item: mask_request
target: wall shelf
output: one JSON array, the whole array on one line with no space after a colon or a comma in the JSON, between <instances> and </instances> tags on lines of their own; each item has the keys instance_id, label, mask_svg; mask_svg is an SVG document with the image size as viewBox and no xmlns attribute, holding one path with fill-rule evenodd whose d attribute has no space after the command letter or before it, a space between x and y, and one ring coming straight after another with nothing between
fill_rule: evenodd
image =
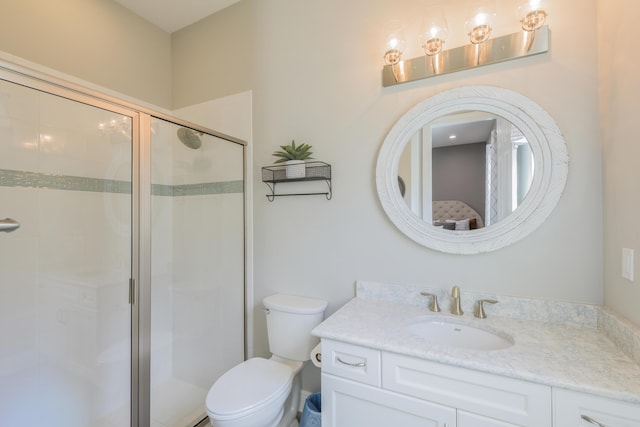
<instances>
[{"instance_id":1,"label":"wall shelf","mask_svg":"<svg viewBox=\"0 0 640 427\"><path fill-rule=\"evenodd\" d=\"M288 196L319 195L324 195L330 201L332 197L331 170L331 165L324 162L316 161L305 163L305 177L287 178L286 165L279 165L262 167L262 180L269 188L272 193L266 195L269 201L273 201L275 197ZM299 182L310 182L313 181L325 181L329 190L325 192L291 193L276 193L276 184Z\"/></svg>"}]
</instances>

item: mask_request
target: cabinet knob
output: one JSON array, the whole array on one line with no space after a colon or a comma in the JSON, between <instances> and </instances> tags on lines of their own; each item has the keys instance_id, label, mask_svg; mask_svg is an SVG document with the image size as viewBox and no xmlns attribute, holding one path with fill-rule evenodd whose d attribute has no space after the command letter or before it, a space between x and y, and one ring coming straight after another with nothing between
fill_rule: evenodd
<instances>
[{"instance_id":1,"label":"cabinet knob","mask_svg":"<svg viewBox=\"0 0 640 427\"><path fill-rule=\"evenodd\" d=\"M593 424L599 427L607 427L607 426L593 419L586 415L581 415L581 418L589 423Z\"/></svg>"}]
</instances>

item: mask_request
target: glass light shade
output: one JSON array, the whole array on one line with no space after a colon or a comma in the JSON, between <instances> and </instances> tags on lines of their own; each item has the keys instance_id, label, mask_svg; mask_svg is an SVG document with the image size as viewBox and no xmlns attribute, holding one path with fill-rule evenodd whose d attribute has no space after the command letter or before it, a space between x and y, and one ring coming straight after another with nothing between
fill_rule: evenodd
<instances>
[{"instance_id":1,"label":"glass light shade","mask_svg":"<svg viewBox=\"0 0 640 427\"><path fill-rule=\"evenodd\" d=\"M527 0L523 1L521 0L518 5L517 12L522 25L522 29L526 31L534 31L540 28L545 24L548 13L548 2L543 0Z\"/></svg>"},{"instance_id":2,"label":"glass light shade","mask_svg":"<svg viewBox=\"0 0 640 427\"><path fill-rule=\"evenodd\" d=\"M390 65L395 65L400 61L406 46L406 40L403 28L398 26L396 26L390 30L387 37L384 56L385 64Z\"/></svg>"},{"instance_id":3,"label":"glass light shade","mask_svg":"<svg viewBox=\"0 0 640 427\"><path fill-rule=\"evenodd\" d=\"M448 35L448 24L444 12L440 9L429 9L426 14L421 29L421 39L420 41L426 55L432 56L438 54L442 49Z\"/></svg>"},{"instance_id":4,"label":"glass light shade","mask_svg":"<svg viewBox=\"0 0 640 427\"><path fill-rule=\"evenodd\" d=\"M489 5L483 5L474 9L474 13L465 23L465 28L468 33L470 42L474 44L479 44L488 40L492 31L495 18L495 12Z\"/></svg>"}]
</instances>

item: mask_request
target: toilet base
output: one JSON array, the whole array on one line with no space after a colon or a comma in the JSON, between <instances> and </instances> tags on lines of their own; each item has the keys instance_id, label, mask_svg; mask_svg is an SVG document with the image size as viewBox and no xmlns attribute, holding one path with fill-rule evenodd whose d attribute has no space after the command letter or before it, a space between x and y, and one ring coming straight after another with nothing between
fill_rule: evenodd
<instances>
[{"instance_id":1,"label":"toilet base","mask_svg":"<svg viewBox=\"0 0 640 427\"><path fill-rule=\"evenodd\" d=\"M299 427L299 421L298 423L297 419L295 419L287 426L283 426L286 427Z\"/></svg>"},{"instance_id":2,"label":"toilet base","mask_svg":"<svg viewBox=\"0 0 640 427\"><path fill-rule=\"evenodd\" d=\"M299 427L297 417L301 394L301 369L294 376L292 383L292 389L284 405L284 413L277 427Z\"/></svg>"}]
</instances>

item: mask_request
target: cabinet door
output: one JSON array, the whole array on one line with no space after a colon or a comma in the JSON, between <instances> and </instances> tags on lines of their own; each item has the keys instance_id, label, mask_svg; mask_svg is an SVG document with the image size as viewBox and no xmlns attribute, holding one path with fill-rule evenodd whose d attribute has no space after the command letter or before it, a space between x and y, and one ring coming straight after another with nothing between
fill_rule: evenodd
<instances>
[{"instance_id":1,"label":"cabinet door","mask_svg":"<svg viewBox=\"0 0 640 427\"><path fill-rule=\"evenodd\" d=\"M413 396L432 402L454 407L467 412L481 415L489 419L501 420L508 425L515 425L525 427L534 427L549 426L551 422L552 408L551 388L547 386L467 369L385 352L382 356L382 387L388 390Z\"/></svg>"},{"instance_id":2,"label":"cabinet door","mask_svg":"<svg viewBox=\"0 0 640 427\"><path fill-rule=\"evenodd\" d=\"M559 389L554 389L554 426L559 427L640 427L640 405L636 405L576 392Z\"/></svg>"},{"instance_id":3,"label":"cabinet door","mask_svg":"<svg viewBox=\"0 0 640 427\"><path fill-rule=\"evenodd\" d=\"M391 426L414 427L456 427L456 413L455 409L400 395L374 387L322 373L322 427L387 427Z\"/></svg>"},{"instance_id":4,"label":"cabinet door","mask_svg":"<svg viewBox=\"0 0 640 427\"><path fill-rule=\"evenodd\" d=\"M518 425L498 420L492 418L488 418L480 415L458 410L457 415L457 427L519 427Z\"/></svg>"}]
</instances>

